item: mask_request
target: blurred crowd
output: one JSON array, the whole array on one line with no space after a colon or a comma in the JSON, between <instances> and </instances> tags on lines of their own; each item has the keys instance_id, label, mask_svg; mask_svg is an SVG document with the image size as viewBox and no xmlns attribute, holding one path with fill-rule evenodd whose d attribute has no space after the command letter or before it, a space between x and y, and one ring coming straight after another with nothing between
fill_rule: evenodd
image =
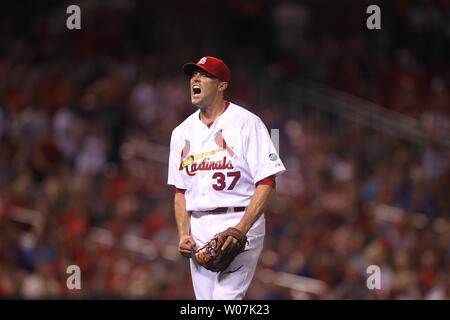
<instances>
[{"instance_id":1,"label":"blurred crowd","mask_svg":"<svg viewBox=\"0 0 450 320\"><path fill-rule=\"evenodd\" d=\"M170 131L196 109L190 104L188 80L181 70L182 63L209 55L221 56L232 70L232 81L226 97L260 115L268 128L280 128L280 153L288 171L277 179L277 194L266 214L267 226L264 250L246 299L450 299L450 162L449 151L437 140L450 139L449 1L393 1L382 15L382 31L365 30L365 2L342 1L342 5L325 9L313 2L223 1L215 11L207 0L195 8L180 1L166 3L137 1L115 2L79 1L82 12L82 30L67 31L65 5L51 1L0 4L0 159L0 298L55 298L194 299L188 261L177 252L178 237L173 212L173 189L166 184ZM312 107L291 111L283 87L303 77L319 81L417 119L428 136L426 147L325 115ZM369 290L366 285L368 265L381 267L381 290ZM69 290L66 283L70 264L81 268L81 290ZM287 285L283 273L296 276ZM310 285L307 279L318 280Z\"/></svg>"}]
</instances>

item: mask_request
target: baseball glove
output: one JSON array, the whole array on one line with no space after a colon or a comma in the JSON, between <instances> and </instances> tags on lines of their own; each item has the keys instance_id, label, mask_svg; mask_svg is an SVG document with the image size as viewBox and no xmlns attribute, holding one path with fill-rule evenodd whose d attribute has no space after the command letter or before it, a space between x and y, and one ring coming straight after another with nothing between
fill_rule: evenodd
<instances>
[{"instance_id":1,"label":"baseball glove","mask_svg":"<svg viewBox=\"0 0 450 320\"><path fill-rule=\"evenodd\" d=\"M216 272L224 271L231 263L237 255L243 252L248 238L238 229L231 227L224 231L215 235L213 238L202 247L196 250L195 257L196 261L202 266L207 269ZM222 252L222 247L229 235L237 240L236 244L232 242Z\"/></svg>"}]
</instances>

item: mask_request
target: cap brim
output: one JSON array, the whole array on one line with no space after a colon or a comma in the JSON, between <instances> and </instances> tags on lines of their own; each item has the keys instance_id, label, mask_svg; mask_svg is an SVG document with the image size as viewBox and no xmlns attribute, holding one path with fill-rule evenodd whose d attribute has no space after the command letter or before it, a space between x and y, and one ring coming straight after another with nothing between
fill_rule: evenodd
<instances>
[{"instance_id":1,"label":"cap brim","mask_svg":"<svg viewBox=\"0 0 450 320\"><path fill-rule=\"evenodd\" d=\"M205 69L195 63L192 62L184 64L182 68L184 72L185 73L190 76L192 76L193 71L199 69L204 71L211 75L211 76L215 77L217 76L213 75L210 73Z\"/></svg>"}]
</instances>

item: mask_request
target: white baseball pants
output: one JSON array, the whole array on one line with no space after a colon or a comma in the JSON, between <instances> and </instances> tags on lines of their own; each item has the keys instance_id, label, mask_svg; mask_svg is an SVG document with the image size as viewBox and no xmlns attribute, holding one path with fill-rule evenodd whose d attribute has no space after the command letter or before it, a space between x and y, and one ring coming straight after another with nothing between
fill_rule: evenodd
<instances>
[{"instance_id":1,"label":"white baseball pants","mask_svg":"<svg viewBox=\"0 0 450 320\"><path fill-rule=\"evenodd\" d=\"M265 232L265 219L263 213L252 227L247 234L248 242L245 248L245 251L236 256L236 257L227 269L222 272L212 272L199 265L193 258L190 259L191 273L195 295L197 300L242 300L253 278L260 254L263 247ZM211 213L194 211L191 215L191 235L194 239L196 243L196 249L200 248L216 234L236 225L242 217L244 212Z\"/></svg>"}]
</instances>

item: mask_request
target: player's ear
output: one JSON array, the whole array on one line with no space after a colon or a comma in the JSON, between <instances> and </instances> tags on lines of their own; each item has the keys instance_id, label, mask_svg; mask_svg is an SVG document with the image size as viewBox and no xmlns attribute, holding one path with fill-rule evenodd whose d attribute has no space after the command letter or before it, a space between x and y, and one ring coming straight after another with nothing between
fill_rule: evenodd
<instances>
[{"instance_id":1,"label":"player's ear","mask_svg":"<svg viewBox=\"0 0 450 320\"><path fill-rule=\"evenodd\" d=\"M228 86L228 82L221 82L219 85L219 90L223 92L224 91L226 90Z\"/></svg>"}]
</instances>

